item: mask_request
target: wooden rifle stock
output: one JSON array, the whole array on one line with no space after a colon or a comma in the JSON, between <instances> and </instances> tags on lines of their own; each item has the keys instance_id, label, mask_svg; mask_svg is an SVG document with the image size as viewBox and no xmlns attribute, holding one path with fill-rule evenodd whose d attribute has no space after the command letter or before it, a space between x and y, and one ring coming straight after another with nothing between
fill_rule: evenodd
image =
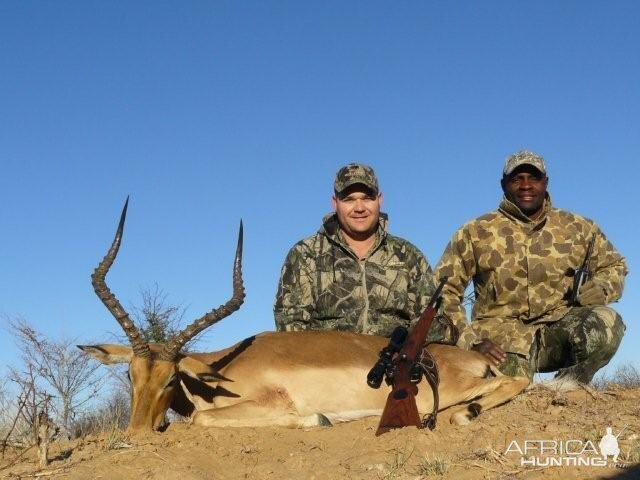
<instances>
[{"instance_id":1,"label":"wooden rifle stock","mask_svg":"<svg viewBox=\"0 0 640 480\"><path fill-rule=\"evenodd\" d=\"M410 426L423 427L418 410L415 397L418 392L417 384L411 381L411 369L417 361L433 321L437 313L441 292L448 278L444 276L440 281L439 285L426 308L415 325L411 329L403 346L395 358L395 369L392 386L392 390L389 394L376 433L376 437L392 429Z\"/></svg>"}]
</instances>

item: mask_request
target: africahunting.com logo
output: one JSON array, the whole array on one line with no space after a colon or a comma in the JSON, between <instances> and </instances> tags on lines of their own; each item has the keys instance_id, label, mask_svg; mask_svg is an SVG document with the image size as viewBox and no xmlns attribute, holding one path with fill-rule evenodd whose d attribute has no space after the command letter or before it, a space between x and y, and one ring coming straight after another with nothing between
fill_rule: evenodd
<instances>
[{"instance_id":1,"label":"africahunting.com logo","mask_svg":"<svg viewBox=\"0 0 640 480\"><path fill-rule=\"evenodd\" d=\"M613 435L611 427L606 427L606 433L596 445L590 440L526 440L522 441L512 440L508 445L505 451L505 455L510 454L520 455L520 466L540 467L573 466L609 467L616 466L620 450L618 444L618 438L624 429L620 431L617 435Z\"/></svg>"}]
</instances>

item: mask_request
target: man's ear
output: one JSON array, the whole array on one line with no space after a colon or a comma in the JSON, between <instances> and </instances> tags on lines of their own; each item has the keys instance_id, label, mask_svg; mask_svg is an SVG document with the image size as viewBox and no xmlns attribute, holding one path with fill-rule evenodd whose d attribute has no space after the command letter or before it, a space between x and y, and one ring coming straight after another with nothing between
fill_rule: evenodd
<instances>
[{"instance_id":1,"label":"man's ear","mask_svg":"<svg viewBox=\"0 0 640 480\"><path fill-rule=\"evenodd\" d=\"M506 193L505 185L506 183L506 178L507 177L503 176L500 181L500 183L503 193Z\"/></svg>"},{"instance_id":2,"label":"man's ear","mask_svg":"<svg viewBox=\"0 0 640 480\"><path fill-rule=\"evenodd\" d=\"M380 205L381 206L382 206L383 200L383 193L381 192L378 193L378 198Z\"/></svg>"},{"instance_id":3,"label":"man's ear","mask_svg":"<svg viewBox=\"0 0 640 480\"><path fill-rule=\"evenodd\" d=\"M333 210L336 211L337 209L337 199L336 195L333 195L332 198L331 202Z\"/></svg>"},{"instance_id":4,"label":"man's ear","mask_svg":"<svg viewBox=\"0 0 640 480\"><path fill-rule=\"evenodd\" d=\"M132 348L129 346L114 344L99 344L97 345L77 345L83 352L91 356L97 360L105 364L130 363L133 355Z\"/></svg>"}]
</instances>

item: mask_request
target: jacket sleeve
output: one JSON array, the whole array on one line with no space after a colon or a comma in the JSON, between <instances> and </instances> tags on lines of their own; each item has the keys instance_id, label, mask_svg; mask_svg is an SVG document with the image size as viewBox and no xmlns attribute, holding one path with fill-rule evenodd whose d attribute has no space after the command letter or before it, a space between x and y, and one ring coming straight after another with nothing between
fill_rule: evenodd
<instances>
[{"instance_id":1,"label":"jacket sleeve","mask_svg":"<svg viewBox=\"0 0 640 480\"><path fill-rule=\"evenodd\" d=\"M436 278L449 277L443 289L442 296L442 310L451 320L458 330L460 335L457 346L468 349L479 341L468 324L465 309L463 304L465 291L473 276L476 268L471 239L464 227L455 233L445 250L435 270Z\"/></svg>"},{"instance_id":2,"label":"jacket sleeve","mask_svg":"<svg viewBox=\"0 0 640 480\"><path fill-rule=\"evenodd\" d=\"M622 295L625 277L628 272L628 269L625 260L606 237L597 225L593 224L594 229L593 234L595 237L594 247L589 266L592 275L590 280L604 289L607 304L618 300Z\"/></svg>"},{"instance_id":3,"label":"jacket sleeve","mask_svg":"<svg viewBox=\"0 0 640 480\"><path fill-rule=\"evenodd\" d=\"M274 317L277 331L298 331L307 329L315 307L313 292L313 270L310 257L305 253L306 249L303 244L297 243L289 252L283 265L274 304Z\"/></svg>"}]
</instances>

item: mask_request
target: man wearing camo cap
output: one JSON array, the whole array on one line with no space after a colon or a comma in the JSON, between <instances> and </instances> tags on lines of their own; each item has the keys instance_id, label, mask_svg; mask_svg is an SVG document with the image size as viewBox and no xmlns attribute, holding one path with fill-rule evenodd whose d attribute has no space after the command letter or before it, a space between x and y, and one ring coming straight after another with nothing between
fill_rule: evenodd
<instances>
[{"instance_id":1,"label":"man wearing camo cap","mask_svg":"<svg viewBox=\"0 0 640 480\"><path fill-rule=\"evenodd\" d=\"M382 197L376 176L372 168L361 164L348 164L336 173L332 203L335 211L324 217L322 225L316 234L295 244L288 254L283 266L274 306L276 329L282 331L313 330L347 330L362 333L389 336L397 325L409 326L421 313L435 289L431 268L422 253L410 243L387 232L387 215L380 212Z\"/></svg>"},{"instance_id":2,"label":"man wearing camo cap","mask_svg":"<svg viewBox=\"0 0 640 480\"><path fill-rule=\"evenodd\" d=\"M455 233L436 268L436 274L450 276L443 292L443 308L460 330L458 346L483 352L504 374L532 376L536 372L557 371L556 382L566 387L589 382L598 369L607 364L617 350L625 330L621 317L606 305L621 298L627 268L624 260L594 222L576 214L554 208L547 190L548 180L544 159L534 152L521 151L507 157L501 182L504 197L498 209L468 222ZM579 290L577 305L570 302L574 272L582 266L592 238L593 247L589 262L590 277ZM465 290L471 279L474 285L475 301L469 326L462 303Z\"/></svg>"}]
</instances>

